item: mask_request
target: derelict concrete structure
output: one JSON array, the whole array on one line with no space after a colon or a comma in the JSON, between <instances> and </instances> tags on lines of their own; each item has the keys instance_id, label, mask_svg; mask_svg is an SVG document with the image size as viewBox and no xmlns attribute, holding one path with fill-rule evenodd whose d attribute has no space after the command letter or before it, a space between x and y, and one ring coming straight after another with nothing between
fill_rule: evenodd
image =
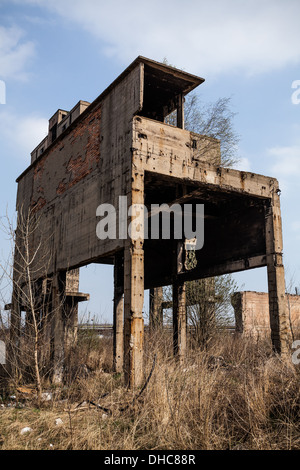
<instances>
[{"instance_id":1,"label":"derelict concrete structure","mask_svg":"<svg viewBox=\"0 0 300 470\"><path fill-rule=\"evenodd\" d=\"M116 371L124 370L126 382L132 387L140 384L143 377L143 308L144 290L173 284L174 350L180 359L185 355L186 337L185 281L266 266L268 271L270 318L273 345L276 351L283 353L287 350L288 329L285 296L284 268L282 260L282 233L278 181L274 178L220 167L220 143L216 140L184 130L184 96L205 80L174 68L139 56L92 104L81 101L69 112L60 109L49 121L49 134L32 153L31 165L18 177L17 210L31 210L40 217L41 237L47 238L50 255L44 276L52 280L52 303L57 305L53 323L60 326L67 279L70 271L90 263L114 264L114 362ZM117 234L120 220L119 196L127 196L127 208L134 204L144 204L149 207L153 204L205 204L204 247L195 252L196 266L191 269L187 265L185 240L143 239L132 240L126 234L112 239L99 240L96 234L96 209L101 204L112 204L117 210ZM63 327L56 327L54 350L55 369L58 375L63 359ZM163 120L174 110L177 114L177 126L168 125ZM12 311L17 315L21 308L18 296L13 296ZM135 218L127 213L125 222L128 226ZM36 235L32 241L34 249L40 238Z\"/></svg>"}]
</instances>

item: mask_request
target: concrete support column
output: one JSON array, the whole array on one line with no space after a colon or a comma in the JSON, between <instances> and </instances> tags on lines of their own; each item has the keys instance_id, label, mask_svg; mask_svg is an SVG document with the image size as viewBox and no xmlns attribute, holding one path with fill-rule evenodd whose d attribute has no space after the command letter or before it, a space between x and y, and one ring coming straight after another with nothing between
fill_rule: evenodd
<instances>
[{"instance_id":1,"label":"concrete support column","mask_svg":"<svg viewBox=\"0 0 300 470\"><path fill-rule=\"evenodd\" d=\"M144 324L142 312L144 296L144 253L141 242L135 241L132 245L131 249L125 249L124 262L124 356L124 368L125 382L131 389L141 385L143 378L143 353L144 331Z\"/></svg>"},{"instance_id":2,"label":"concrete support column","mask_svg":"<svg viewBox=\"0 0 300 470\"><path fill-rule=\"evenodd\" d=\"M163 310L162 306L163 298L163 288L161 287L157 287L159 288L154 288L150 289L149 302L149 325L151 329L161 329L163 326Z\"/></svg>"},{"instance_id":3,"label":"concrete support column","mask_svg":"<svg viewBox=\"0 0 300 470\"><path fill-rule=\"evenodd\" d=\"M177 127L179 128L184 129L184 97L181 93L177 98Z\"/></svg>"},{"instance_id":4,"label":"concrete support column","mask_svg":"<svg viewBox=\"0 0 300 470\"><path fill-rule=\"evenodd\" d=\"M53 278L52 289L52 310L51 314L52 318L51 327L51 359L53 371L52 379L54 383L61 383L63 378L64 361L65 357L64 338L64 312L65 296L66 276L66 272L61 273L56 273Z\"/></svg>"},{"instance_id":5,"label":"concrete support column","mask_svg":"<svg viewBox=\"0 0 300 470\"><path fill-rule=\"evenodd\" d=\"M186 355L187 341L187 326L186 303L186 292L184 283L180 283L176 281L173 285L173 338L174 354L178 359L180 363L184 361Z\"/></svg>"},{"instance_id":6,"label":"concrete support column","mask_svg":"<svg viewBox=\"0 0 300 470\"><path fill-rule=\"evenodd\" d=\"M33 318L31 310L27 310L25 313L25 329L24 331L25 335L27 341L28 339L29 338L33 338L34 333L33 328Z\"/></svg>"},{"instance_id":7,"label":"concrete support column","mask_svg":"<svg viewBox=\"0 0 300 470\"><path fill-rule=\"evenodd\" d=\"M10 338L7 348L8 367L11 374L14 377L19 368L20 350L21 323L21 300L19 297L19 289L14 285L13 289L11 309L10 320Z\"/></svg>"},{"instance_id":8,"label":"concrete support column","mask_svg":"<svg viewBox=\"0 0 300 470\"><path fill-rule=\"evenodd\" d=\"M115 254L114 271L114 299L113 322L113 363L114 371L120 373L123 369L124 341L123 331L124 303L123 295L124 293L124 257L123 252Z\"/></svg>"},{"instance_id":9,"label":"concrete support column","mask_svg":"<svg viewBox=\"0 0 300 470\"><path fill-rule=\"evenodd\" d=\"M180 363L184 362L187 346L187 323L186 300L186 292L185 283L178 280L178 275L182 270L183 266L184 246L182 240L174 243L174 256L173 273L174 277L173 288L173 340L174 356L178 359ZM183 188L183 192L185 192L185 188Z\"/></svg>"},{"instance_id":10,"label":"concrete support column","mask_svg":"<svg viewBox=\"0 0 300 470\"><path fill-rule=\"evenodd\" d=\"M78 301L73 297L69 296L66 300L65 304L64 327L64 333L65 349L70 350L77 343L78 331Z\"/></svg>"},{"instance_id":11,"label":"concrete support column","mask_svg":"<svg viewBox=\"0 0 300 470\"><path fill-rule=\"evenodd\" d=\"M52 335L52 279L48 278L43 281L42 285L42 289L41 326L41 335L43 347L42 348L44 358L47 362L47 366L52 366L51 361L51 355L52 343L51 339Z\"/></svg>"},{"instance_id":12,"label":"concrete support column","mask_svg":"<svg viewBox=\"0 0 300 470\"><path fill-rule=\"evenodd\" d=\"M278 193L274 193L273 199L271 204L265 207L266 246L266 252L268 279L269 303L269 308L271 332L271 337L274 350L278 353L286 355L288 351L288 317L286 304L285 287L285 281L284 268L282 260L282 251L283 247L282 238L282 231L280 205Z\"/></svg>"},{"instance_id":13,"label":"concrete support column","mask_svg":"<svg viewBox=\"0 0 300 470\"><path fill-rule=\"evenodd\" d=\"M144 170L139 168L139 164L140 160L138 154L133 149L130 187L128 187L127 200L128 217L127 222L127 237L124 249L124 372L125 384L131 389L141 386L144 378L143 367L144 329L143 313L144 291L144 222Z\"/></svg>"}]
</instances>

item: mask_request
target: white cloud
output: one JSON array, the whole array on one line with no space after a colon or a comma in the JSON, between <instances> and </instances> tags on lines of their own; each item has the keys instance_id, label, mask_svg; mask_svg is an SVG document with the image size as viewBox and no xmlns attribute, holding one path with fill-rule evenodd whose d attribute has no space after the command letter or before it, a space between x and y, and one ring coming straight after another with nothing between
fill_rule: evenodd
<instances>
[{"instance_id":1,"label":"white cloud","mask_svg":"<svg viewBox=\"0 0 300 470\"><path fill-rule=\"evenodd\" d=\"M29 165L30 161L30 153L40 142L47 134L48 128L48 120L42 117L35 115L19 116L10 111L6 111L0 112L0 140L5 143L7 149L14 157L24 159Z\"/></svg>"},{"instance_id":2,"label":"white cloud","mask_svg":"<svg viewBox=\"0 0 300 470\"><path fill-rule=\"evenodd\" d=\"M2 79L15 78L13 79L23 80L27 78L26 69L27 64L33 57L35 53L35 47L32 41L23 41L24 32L19 28L14 26L10 27L6 27L0 26L0 78Z\"/></svg>"},{"instance_id":3,"label":"white cloud","mask_svg":"<svg viewBox=\"0 0 300 470\"><path fill-rule=\"evenodd\" d=\"M300 177L300 145L293 145L291 146L279 147L275 147L268 149L267 153L273 160L271 165L272 171L280 176L285 177Z\"/></svg>"},{"instance_id":4,"label":"white cloud","mask_svg":"<svg viewBox=\"0 0 300 470\"><path fill-rule=\"evenodd\" d=\"M292 240L294 240L299 243L300 237L300 222L293 222L292 225L291 229L293 233L291 235Z\"/></svg>"},{"instance_id":5,"label":"white cloud","mask_svg":"<svg viewBox=\"0 0 300 470\"><path fill-rule=\"evenodd\" d=\"M241 157L236 165L234 165L234 167L235 169L248 172L251 171L251 164L248 158L246 157Z\"/></svg>"},{"instance_id":6,"label":"white cloud","mask_svg":"<svg viewBox=\"0 0 300 470\"><path fill-rule=\"evenodd\" d=\"M126 64L139 54L159 60L166 56L170 62L204 76L242 70L249 75L274 70L300 62L300 30L299 26L300 6L299 0L253 0L245 2L238 0L213 0L209 2L202 0L188 0L184 3L180 0L146 0L131 0L127 2L120 0L101 1L97 0L39 0L21 0L26 3L44 7L70 21L74 22L100 40L102 44L102 49L109 57L114 57L122 63Z\"/></svg>"},{"instance_id":7,"label":"white cloud","mask_svg":"<svg viewBox=\"0 0 300 470\"><path fill-rule=\"evenodd\" d=\"M266 154L267 159L266 162L268 170L268 173L278 179L283 198L293 204L298 203L298 183L300 175L300 144L294 143L293 145L287 146L278 146L267 149Z\"/></svg>"},{"instance_id":8,"label":"white cloud","mask_svg":"<svg viewBox=\"0 0 300 470\"><path fill-rule=\"evenodd\" d=\"M298 233L299 235L300 233L300 222L299 220L297 221L298 220L294 221L291 224L291 228L293 231Z\"/></svg>"}]
</instances>

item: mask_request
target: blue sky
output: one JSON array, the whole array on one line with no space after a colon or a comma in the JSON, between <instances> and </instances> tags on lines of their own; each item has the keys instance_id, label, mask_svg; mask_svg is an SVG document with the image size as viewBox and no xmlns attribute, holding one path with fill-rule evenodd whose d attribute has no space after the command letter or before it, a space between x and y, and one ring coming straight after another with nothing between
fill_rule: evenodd
<instances>
[{"instance_id":1,"label":"blue sky","mask_svg":"<svg viewBox=\"0 0 300 470\"><path fill-rule=\"evenodd\" d=\"M161 62L165 56L170 63L205 78L205 83L199 87L200 98L205 102L212 102L221 97L231 97L233 111L237 113L234 126L241 137L239 148L239 168L275 177L280 181L283 224L284 256L287 283L300 286L300 219L299 215L300 141L300 106L297 102L300 95L291 85L300 78L300 0L213 0L209 2L200 0L159 0L146 1L96 0L0 0L0 83L6 87L5 105L0 90L0 152L1 160L0 185L1 217L7 212L13 218L16 195L16 178L30 162L30 152L46 134L49 119L58 108L69 110L80 100L93 101L139 54ZM92 293L92 299L86 308L103 320L112 321L112 267L100 268L94 265L81 270L80 290ZM241 289L267 291L266 270L261 269L234 275ZM0 249L1 261L7 257L9 243L0 232Z\"/></svg>"}]
</instances>

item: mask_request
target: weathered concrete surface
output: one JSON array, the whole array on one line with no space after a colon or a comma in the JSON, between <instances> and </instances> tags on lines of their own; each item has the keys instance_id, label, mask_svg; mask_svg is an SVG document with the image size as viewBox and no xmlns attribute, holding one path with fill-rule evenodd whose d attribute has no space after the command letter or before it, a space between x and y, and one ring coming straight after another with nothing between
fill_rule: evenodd
<instances>
[{"instance_id":1,"label":"weathered concrete surface","mask_svg":"<svg viewBox=\"0 0 300 470\"><path fill-rule=\"evenodd\" d=\"M187 339L187 327L186 304L186 291L184 283L179 283L175 282L173 285L173 336L174 354L177 358L180 363L183 363L186 355Z\"/></svg>"},{"instance_id":2,"label":"weathered concrete surface","mask_svg":"<svg viewBox=\"0 0 300 470\"><path fill-rule=\"evenodd\" d=\"M113 316L114 314L113 323L113 347L114 367L114 371L118 373L122 372L123 368L124 344L124 337L123 332L124 324L124 257L123 253L115 254L114 273L114 307Z\"/></svg>"},{"instance_id":3,"label":"weathered concrete surface","mask_svg":"<svg viewBox=\"0 0 300 470\"><path fill-rule=\"evenodd\" d=\"M236 325L236 331L245 335L254 337L266 335L270 337L270 322L269 299L269 293L250 291L236 292L232 297L232 304L234 308ZM288 321L291 325L294 332L300 332L300 296L288 294L286 297L285 301L288 314Z\"/></svg>"},{"instance_id":4,"label":"weathered concrete surface","mask_svg":"<svg viewBox=\"0 0 300 470\"><path fill-rule=\"evenodd\" d=\"M157 287L159 288L154 288L150 289L149 296L149 325L151 329L161 329L163 325L163 291L162 287Z\"/></svg>"},{"instance_id":5,"label":"weathered concrete surface","mask_svg":"<svg viewBox=\"0 0 300 470\"><path fill-rule=\"evenodd\" d=\"M63 312L67 297L66 290L56 280L67 276L67 272L92 262L115 264L114 333L114 367L119 371L123 365L127 384L132 387L140 385L143 379L143 306L144 290L173 284L174 288L174 335L175 353L183 360L186 348L186 316L184 286L186 281L264 266L268 268L270 317L274 349L280 353L286 350L288 329L282 256L281 222L277 179L220 167L220 141L184 130L183 99L187 93L203 82L201 78L139 56L93 103L80 102L74 109L74 118L61 109L50 119L48 140L37 146L32 156L32 163L18 179L17 211L31 211L40 218L40 231L32 236L31 246L34 251L41 240L47 240L48 260L47 266L42 265L42 256L37 252L33 268L38 282L45 278L53 279L52 303L56 312L53 327L53 339L56 376L60 377L64 353ZM187 268L184 239L180 240L181 248L179 258L173 239L130 238L119 233L119 196L127 196L127 209L133 204L144 205L148 208L153 204L205 204L205 242L202 249L196 251L196 265L191 269ZM100 217L96 215L98 206L107 203L113 205L116 210L116 237L99 240L96 229ZM164 124L166 115L177 110L177 126ZM16 296L12 302L17 324L21 305ZM128 213L124 215L127 229L134 220L134 215ZM15 342L16 325L12 323L12 336ZM123 263L119 263L119 256L123 257Z\"/></svg>"}]
</instances>

